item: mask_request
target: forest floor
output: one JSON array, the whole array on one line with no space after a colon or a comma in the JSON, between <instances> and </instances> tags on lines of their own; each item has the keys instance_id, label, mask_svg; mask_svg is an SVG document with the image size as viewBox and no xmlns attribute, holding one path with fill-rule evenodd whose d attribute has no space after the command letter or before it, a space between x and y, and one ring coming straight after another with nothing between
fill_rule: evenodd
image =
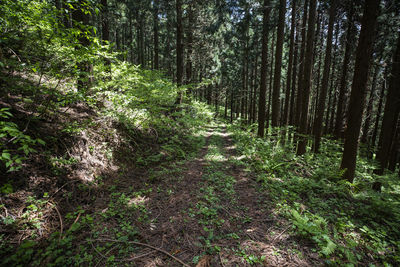
<instances>
[{"instance_id":1,"label":"forest floor","mask_svg":"<svg viewBox=\"0 0 400 267\"><path fill-rule=\"evenodd\" d=\"M206 107L197 104L195 112L187 107L179 116L164 117L158 128L136 128L94 111L85 105L81 104L62 108L60 115L30 122L30 129L44 137L47 145L39 148L18 172L5 172L0 190L0 266L191 266L195 267L220 266L333 266L344 265L350 261L363 266L382 266L377 259L382 256L396 262L396 235L389 239L398 221L392 214L399 210L397 204L385 200L382 196L365 199L362 190L358 195L338 184L340 176L337 172L339 146L327 142L326 155L313 158L297 158L274 138L262 140L251 135L251 130L243 131L242 126L225 124ZM9 100L1 102L13 107L16 121L26 118L24 106ZM389 191L385 198L396 196ZM374 221L382 217L379 225Z\"/></svg>"},{"instance_id":2,"label":"forest floor","mask_svg":"<svg viewBox=\"0 0 400 267\"><path fill-rule=\"evenodd\" d=\"M28 135L44 137L47 145L42 147L26 161L18 172L5 172L0 179L1 184L0 211L0 266L174 266L313 266L323 264L312 242L298 238L292 231L293 225L275 211L279 200L270 198L270 193L257 180L256 174L236 149L232 135L223 122L211 119L214 115L206 108L201 112L191 114L189 108L182 119L174 117L166 119L164 131L173 135L160 135L156 132L133 129L82 104L53 108L60 111L34 120L26 120L37 108L32 104L24 104L19 95L10 95L4 99L0 99L0 105L13 110L15 120L23 126L29 125ZM23 84L30 81L22 77Z\"/></svg>"},{"instance_id":3,"label":"forest floor","mask_svg":"<svg viewBox=\"0 0 400 267\"><path fill-rule=\"evenodd\" d=\"M98 199L95 209L104 215L110 207L113 197L121 200L121 196L133 196L121 201L135 207L137 219L135 237L143 243L162 249L164 253L140 244L130 258L113 259L117 261L134 263L135 266L182 266L173 256L192 266L313 266L321 264L318 254L311 251L310 247L290 235L290 224L274 212L267 192L261 191L253 174L241 161L236 152L234 143L223 124L218 123L207 127L200 131L205 144L194 158L172 162L167 166L138 171L121 177L114 186L115 194L111 193L108 199ZM100 257L97 264L106 263L109 252L117 245L104 230L93 241L93 248L108 245L108 252L96 250ZM95 219L98 223L98 229L110 229L121 226L112 225L109 220ZM123 218L119 223L128 224ZM132 187L136 193L132 193ZM152 182L148 183L150 177Z\"/></svg>"}]
</instances>

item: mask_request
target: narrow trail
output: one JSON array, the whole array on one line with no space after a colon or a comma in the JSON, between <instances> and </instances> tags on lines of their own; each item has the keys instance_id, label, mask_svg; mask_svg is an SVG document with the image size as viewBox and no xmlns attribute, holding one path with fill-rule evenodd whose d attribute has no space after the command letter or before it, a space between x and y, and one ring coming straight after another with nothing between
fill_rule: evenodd
<instances>
[{"instance_id":1,"label":"narrow trail","mask_svg":"<svg viewBox=\"0 0 400 267\"><path fill-rule=\"evenodd\" d=\"M185 161L179 161L167 167L154 172L157 177L157 181L148 195L145 202L148 212L147 223L141 224L139 234L140 240L163 249L191 266L220 266L224 267L233 266L308 266L315 265L301 255L311 253L298 247L288 234L289 227L284 220L277 218L269 205L268 194L259 191L255 177L242 161L235 148L234 143L224 125L218 124L214 126L208 126L203 133L205 144L196 157ZM134 261L135 266L182 266L169 257L148 249L143 249L141 254L145 255Z\"/></svg>"}]
</instances>

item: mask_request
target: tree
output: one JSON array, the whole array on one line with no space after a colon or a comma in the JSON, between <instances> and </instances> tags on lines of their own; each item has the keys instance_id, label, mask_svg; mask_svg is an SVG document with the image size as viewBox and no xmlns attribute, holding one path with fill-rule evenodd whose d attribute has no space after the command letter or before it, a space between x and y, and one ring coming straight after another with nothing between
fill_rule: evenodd
<instances>
[{"instance_id":1,"label":"tree","mask_svg":"<svg viewBox=\"0 0 400 267\"><path fill-rule=\"evenodd\" d=\"M376 115L373 133L371 139L370 144L371 142L371 149L375 149L374 148L376 144L376 140L378 135L378 129L380 129L380 123L382 110L383 106L383 102L386 89L386 82L387 78L386 76L387 70L385 70L384 73L384 80L381 86L381 90L379 96L379 101L377 110Z\"/></svg>"},{"instance_id":2,"label":"tree","mask_svg":"<svg viewBox=\"0 0 400 267\"><path fill-rule=\"evenodd\" d=\"M395 51L393 56L392 69L389 87L388 90L386 103L385 105L380 137L380 145L377 152L377 159L380 164L380 167L377 173L381 175L387 166L389 161L390 153L391 148L395 141L394 139L397 125L397 122L400 110L400 30L397 42L397 47Z\"/></svg>"},{"instance_id":3,"label":"tree","mask_svg":"<svg viewBox=\"0 0 400 267\"><path fill-rule=\"evenodd\" d=\"M258 136L263 138L265 130L265 121L266 117L265 113L266 109L266 89L267 85L266 82L267 72L268 38L268 28L270 9L270 5L269 7L270 1L268 0L264 0L263 9L263 20L262 43L262 52L261 63L260 86L259 102L258 117Z\"/></svg>"},{"instance_id":4,"label":"tree","mask_svg":"<svg viewBox=\"0 0 400 267\"><path fill-rule=\"evenodd\" d=\"M369 95L368 103L366 111L366 116L362 132L361 142L366 143L368 142L368 136L371 118L372 118L372 111L373 107L374 99L377 83L378 78L378 74L380 70L380 65L376 64L372 80L371 87ZM381 60L378 60L378 64L379 62Z\"/></svg>"},{"instance_id":5,"label":"tree","mask_svg":"<svg viewBox=\"0 0 400 267\"><path fill-rule=\"evenodd\" d=\"M315 28L316 6L316 0L310 0L310 12L308 20L307 39L307 43L304 62L304 68L302 84L303 93L302 94L302 101L301 105L302 107L299 132L302 136L300 137L297 149L297 155L303 155L306 151L307 139L305 135L307 134L308 119L309 99L311 84L311 77L313 64L313 54L314 38Z\"/></svg>"},{"instance_id":6,"label":"tree","mask_svg":"<svg viewBox=\"0 0 400 267\"><path fill-rule=\"evenodd\" d=\"M274 80L273 84L272 105L272 117L271 126L275 127L279 126L279 122L280 100L280 87L281 79L282 57L283 46L284 32L285 17L286 7L286 0L279 0L279 15L277 31L277 37L275 59L275 63Z\"/></svg>"},{"instance_id":7,"label":"tree","mask_svg":"<svg viewBox=\"0 0 400 267\"><path fill-rule=\"evenodd\" d=\"M85 9L84 1L78 1L74 7L72 15L76 28L80 30L78 37L79 45L78 49L86 48L89 47L90 43L89 37L87 33L86 28L89 24L89 18L88 14ZM89 73L92 67L88 60L81 60L78 64L79 73L79 77L77 81L77 86L78 90L82 90L90 85L89 78Z\"/></svg>"},{"instance_id":8,"label":"tree","mask_svg":"<svg viewBox=\"0 0 400 267\"><path fill-rule=\"evenodd\" d=\"M154 55L154 60L153 58L154 64L154 69L159 69L159 25L158 27L159 21L158 17L159 15L159 5L158 1L160 0L154 0L153 3L153 35L154 35L153 39L154 45L153 43Z\"/></svg>"},{"instance_id":9,"label":"tree","mask_svg":"<svg viewBox=\"0 0 400 267\"><path fill-rule=\"evenodd\" d=\"M315 119L313 132L314 134L314 152L319 152L321 136L322 132L322 125L324 112L329 80L330 67L331 63L332 46L333 32L336 11L337 1L333 0L330 7L329 16L328 32L326 44L325 59L323 73L322 83L319 97L317 105L316 117Z\"/></svg>"},{"instance_id":10,"label":"tree","mask_svg":"<svg viewBox=\"0 0 400 267\"><path fill-rule=\"evenodd\" d=\"M283 126L287 126L288 123L289 109L289 102L291 94L292 82L292 78L293 67L295 67L293 63L294 53L294 49L296 21L296 11L297 5L296 0L292 0L292 11L290 36L289 53L289 55L287 77L286 87L284 111L282 120ZM285 140L285 137L283 137L283 140ZM294 103L290 103L292 106L293 104Z\"/></svg>"},{"instance_id":11,"label":"tree","mask_svg":"<svg viewBox=\"0 0 400 267\"><path fill-rule=\"evenodd\" d=\"M298 84L297 88L296 105L296 110L295 114L294 123L297 128L298 131L300 127L300 118L302 110L301 105L302 107L302 95L303 91L302 87L303 85L302 80L303 76L304 64L306 41L305 42L306 36L306 29L308 13L308 6L309 0L305 0L304 3L304 13L303 15L301 29L302 27L301 34L301 42L299 63L298 78L297 82Z\"/></svg>"},{"instance_id":12,"label":"tree","mask_svg":"<svg viewBox=\"0 0 400 267\"><path fill-rule=\"evenodd\" d=\"M193 5L195 4L195 1L191 1L191 2L188 7L188 19L187 36L187 40L186 45L187 49L186 56L186 84L190 84L192 81L192 71L193 67L192 64L193 42L193 34L194 14L194 9Z\"/></svg>"},{"instance_id":13,"label":"tree","mask_svg":"<svg viewBox=\"0 0 400 267\"><path fill-rule=\"evenodd\" d=\"M182 5L181 0L176 0L176 19L177 17L176 26L176 64L177 72L176 77L177 85L180 86L183 84L183 34L182 13ZM179 92L177 99L176 104L180 104L182 101L182 92Z\"/></svg>"},{"instance_id":14,"label":"tree","mask_svg":"<svg viewBox=\"0 0 400 267\"><path fill-rule=\"evenodd\" d=\"M365 99L366 86L372 53L373 44L375 36L375 30L379 7L379 0L366 0L365 2L360 35L357 47L354 73L349 107L348 125L345 136L344 149L340 168L344 171L343 177L349 181L352 182L354 178L355 172L359 136L360 132Z\"/></svg>"},{"instance_id":15,"label":"tree","mask_svg":"<svg viewBox=\"0 0 400 267\"><path fill-rule=\"evenodd\" d=\"M336 117L334 133L335 136L338 140L341 136L343 125L344 118L343 114L345 105L344 105L347 88L347 79L349 70L349 65L351 57L352 45L353 28L354 20L353 22L354 14L354 8L351 3L350 11L348 15L347 30L345 49L345 53L343 63L341 80L340 81L340 86L336 112Z\"/></svg>"}]
</instances>

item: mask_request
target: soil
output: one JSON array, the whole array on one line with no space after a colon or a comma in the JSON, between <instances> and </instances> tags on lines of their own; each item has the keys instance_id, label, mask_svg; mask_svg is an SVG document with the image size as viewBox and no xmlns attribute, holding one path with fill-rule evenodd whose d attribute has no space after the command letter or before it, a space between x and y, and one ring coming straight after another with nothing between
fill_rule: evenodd
<instances>
[{"instance_id":1,"label":"soil","mask_svg":"<svg viewBox=\"0 0 400 267\"><path fill-rule=\"evenodd\" d=\"M238 157L233 141L224 127L208 127L206 135L206 142L196 158L184 162L180 168L182 172L178 175L168 175L161 178L161 182L154 186L152 192L148 197L146 204L150 211L150 225L143 225L140 231L141 242L163 249L181 260L190 266L220 266L224 267L233 266L316 266L321 264L317 254L312 252L307 244L298 245L300 241L290 235L291 226L282 218L275 215L267 192L261 192L253 174L245 168L228 160L222 171L227 175L233 176L236 182L234 187L238 201L235 205L227 200L222 200L222 207L217 215L225 221L222 227L215 229L214 235L223 236L229 233L235 233L239 236L235 239L229 238L221 238L214 244L210 245L220 247L220 252L208 253L199 241L199 236L207 236L201 225L196 222L196 218L191 218L187 211L199 202L199 191L204 181L203 177L210 163L205 158L210 146L210 139L216 135L222 136L223 144L221 144L225 156L230 159ZM144 248L136 255L147 255L131 262L136 266L180 266L182 265L170 257L151 249ZM250 260L246 262L246 255L264 259L257 262ZM161 186L164 190L157 192L156 186ZM192 261L197 256L197 262ZM125 180L121 183L130 183ZM166 192L174 192L170 194Z\"/></svg>"}]
</instances>

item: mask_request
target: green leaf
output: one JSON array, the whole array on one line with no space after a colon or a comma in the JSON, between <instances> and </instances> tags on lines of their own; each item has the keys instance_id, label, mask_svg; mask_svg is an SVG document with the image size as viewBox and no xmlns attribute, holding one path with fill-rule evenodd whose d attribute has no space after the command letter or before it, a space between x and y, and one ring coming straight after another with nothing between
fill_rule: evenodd
<instances>
[{"instance_id":1,"label":"green leaf","mask_svg":"<svg viewBox=\"0 0 400 267\"><path fill-rule=\"evenodd\" d=\"M4 152L2 154L2 158L5 159L11 160L11 157L10 153Z\"/></svg>"},{"instance_id":2,"label":"green leaf","mask_svg":"<svg viewBox=\"0 0 400 267\"><path fill-rule=\"evenodd\" d=\"M44 145L46 144L44 140L43 142L43 140L38 138L38 139L35 140L39 143L39 144Z\"/></svg>"}]
</instances>

